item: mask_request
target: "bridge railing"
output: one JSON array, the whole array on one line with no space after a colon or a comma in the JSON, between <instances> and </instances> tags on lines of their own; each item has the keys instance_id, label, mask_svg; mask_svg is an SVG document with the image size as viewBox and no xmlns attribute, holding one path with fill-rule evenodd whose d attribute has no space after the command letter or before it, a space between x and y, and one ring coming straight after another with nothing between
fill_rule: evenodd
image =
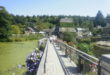
<instances>
[{"instance_id":1,"label":"bridge railing","mask_svg":"<svg viewBox=\"0 0 110 75\"><path fill-rule=\"evenodd\" d=\"M46 70L45 71L46 67L46 63L47 57L48 45L49 41L48 39L45 47L44 52L42 57L38 68L37 75L44 75L44 74Z\"/></svg>"},{"instance_id":2,"label":"bridge railing","mask_svg":"<svg viewBox=\"0 0 110 75\"><path fill-rule=\"evenodd\" d=\"M64 51L66 56L68 56L70 59L70 61L74 61L77 65L78 67L78 71L83 75L87 75L85 74L90 75L97 75L98 73L98 69L99 67L98 62L99 64L99 59L87 54L87 53L82 52L82 51L70 46L59 40L56 41L57 44L60 48L60 50Z\"/></svg>"}]
</instances>

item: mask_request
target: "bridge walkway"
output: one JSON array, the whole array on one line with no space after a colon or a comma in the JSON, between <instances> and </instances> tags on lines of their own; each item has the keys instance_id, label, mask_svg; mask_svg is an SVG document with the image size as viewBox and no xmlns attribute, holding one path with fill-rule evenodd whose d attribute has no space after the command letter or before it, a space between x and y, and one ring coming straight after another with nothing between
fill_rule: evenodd
<instances>
[{"instance_id":1,"label":"bridge walkway","mask_svg":"<svg viewBox=\"0 0 110 75\"><path fill-rule=\"evenodd\" d=\"M54 48L54 47L49 41L47 54L46 67L46 71L45 75L65 75L59 60Z\"/></svg>"},{"instance_id":2,"label":"bridge walkway","mask_svg":"<svg viewBox=\"0 0 110 75\"><path fill-rule=\"evenodd\" d=\"M65 75L80 75L80 73L78 73L78 69L75 63L67 56L66 56L64 51L60 50L60 48L58 47L59 46L54 43L55 50L57 54L62 65L63 70L65 71Z\"/></svg>"},{"instance_id":3,"label":"bridge walkway","mask_svg":"<svg viewBox=\"0 0 110 75\"><path fill-rule=\"evenodd\" d=\"M64 53L61 51L56 49L59 47L55 47L57 46L49 42L47 54L46 65L46 70L45 75L78 75L78 73L76 69L76 65L72 62L71 63L68 57L64 57Z\"/></svg>"}]
</instances>

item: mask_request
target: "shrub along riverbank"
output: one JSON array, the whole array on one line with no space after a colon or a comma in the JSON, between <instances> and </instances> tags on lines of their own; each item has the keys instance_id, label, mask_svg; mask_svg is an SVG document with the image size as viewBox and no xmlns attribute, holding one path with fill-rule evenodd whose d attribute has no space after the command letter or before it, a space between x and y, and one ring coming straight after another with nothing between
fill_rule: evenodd
<instances>
[{"instance_id":1,"label":"shrub along riverbank","mask_svg":"<svg viewBox=\"0 0 110 75\"><path fill-rule=\"evenodd\" d=\"M20 41L24 41L33 40L37 40L43 38L43 35L41 34L28 34L30 35L18 34L20 35L16 35L10 36L8 40L7 41L11 42L18 41L16 42Z\"/></svg>"},{"instance_id":2,"label":"shrub along riverbank","mask_svg":"<svg viewBox=\"0 0 110 75\"><path fill-rule=\"evenodd\" d=\"M92 39L90 38L79 38L78 40L76 33L65 32L65 33L60 34L63 36L60 36L61 40L62 38L64 42L65 40L67 44L77 48L82 51L87 53L91 55L94 55L94 52L93 54L95 44L94 44Z\"/></svg>"}]
</instances>

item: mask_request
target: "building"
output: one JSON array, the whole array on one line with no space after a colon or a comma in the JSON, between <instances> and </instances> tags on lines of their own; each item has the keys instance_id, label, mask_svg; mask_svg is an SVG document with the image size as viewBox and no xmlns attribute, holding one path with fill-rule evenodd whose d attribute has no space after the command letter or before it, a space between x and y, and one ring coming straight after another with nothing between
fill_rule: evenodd
<instances>
[{"instance_id":1,"label":"building","mask_svg":"<svg viewBox=\"0 0 110 75\"><path fill-rule=\"evenodd\" d=\"M74 19L70 18L65 17L65 18L60 19L60 22L64 22L71 23L74 21L72 20Z\"/></svg>"},{"instance_id":2,"label":"building","mask_svg":"<svg viewBox=\"0 0 110 75\"><path fill-rule=\"evenodd\" d=\"M83 38L84 37L88 37L92 36L92 32L90 32L88 28L76 28L77 37Z\"/></svg>"},{"instance_id":3,"label":"building","mask_svg":"<svg viewBox=\"0 0 110 75\"><path fill-rule=\"evenodd\" d=\"M36 28L29 27L27 27L25 33L26 34L34 34L38 32L38 31L34 29Z\"/></svg>"},{"instance_id":4,"label":"building","mask_svg":"<svg viewBox=\"0 0 110 75\"><path fill-rule=\"evenodd\" d=\"M59 30L59 32L76 32L76 29L71 27L60 27Z\"/></svg>"}]
</instances>

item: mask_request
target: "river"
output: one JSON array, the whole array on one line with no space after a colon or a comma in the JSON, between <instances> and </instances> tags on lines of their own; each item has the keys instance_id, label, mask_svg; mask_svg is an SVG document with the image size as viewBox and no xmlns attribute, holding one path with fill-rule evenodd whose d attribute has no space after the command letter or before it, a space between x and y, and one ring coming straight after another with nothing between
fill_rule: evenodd
<instances>
[{"instance_id":1,"label":"river","mask_svg":"<svg viewBox=\"0 0 110 75\"><path fill-rule=\"evenodd\" d=\"M29 41L25 42L0 42L0 75L24 75L24 74L26 71L26 67L18 68L18 65L25 65L25 62L27 55L31 53L34 49L34 47L35 49L37 45L37 41Z\"/></svg>"}]
</instances>

